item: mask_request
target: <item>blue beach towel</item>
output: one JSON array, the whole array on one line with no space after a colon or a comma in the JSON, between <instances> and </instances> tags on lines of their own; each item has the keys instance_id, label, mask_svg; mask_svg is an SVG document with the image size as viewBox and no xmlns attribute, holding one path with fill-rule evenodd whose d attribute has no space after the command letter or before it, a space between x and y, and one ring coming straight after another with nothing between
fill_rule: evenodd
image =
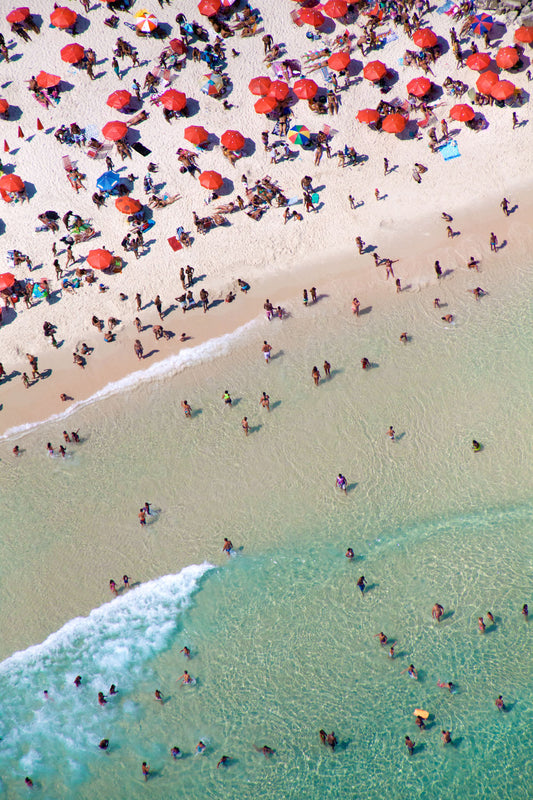
<instances>
[{"instance_id":1,"label":"blue beach towel","mask_svg":"<svg viewBox=\"0 0 533 800\"><path fill-rule=\"evenodd\" d=\"M441 14L445 14L448 11L453 7L454 3L452 0L447 0L443 5L438 8L437 9L437 13Z\"/></svg>"},{"instance_id":2,"label":"blue beach towel","mask_svg":"<svg viewBox=\"0 0 533 800\"><path fill-rule=\"evenodd\" d=\"M448 161L461 156L456 140L452 140L440 148L440 152L444 160Z\"/></svg>"}]
</instances>

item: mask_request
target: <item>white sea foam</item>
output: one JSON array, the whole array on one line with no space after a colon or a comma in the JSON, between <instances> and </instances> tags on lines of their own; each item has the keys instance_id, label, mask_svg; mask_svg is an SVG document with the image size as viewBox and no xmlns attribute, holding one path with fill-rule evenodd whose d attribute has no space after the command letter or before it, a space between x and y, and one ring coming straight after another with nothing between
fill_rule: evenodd
<instances>
[{"instance_id":1,"label":"white sea foam","mask_svg":"<svg viewBox=\"0 0 533 800\"><path fill-rule=\"evenodd\" d=\"M138 370L116 381L111 382L89 397L74 403L60 413L52 415L47 419L15 426L7 430L0 438L3 439L20 436L45 423L58 421L66 418L83 408L117 394L133 389L142 384L157 381L178 373L184 370L229 353L232 346L238 342L242 336L258 324L259 319L255 319L237 328L232 332L209 340L197 346L185 349L161 361L154 363L146 369Z\"/></svg>"},{"instance_id":2,"label":"white sea foam","mask_svg":"<svg viewBox=\"0 0 533 800\"><path fill-rule=\"evenodd\" d=\"M44 768L48 755L63 766L65 781L74 780L89 758L93 756L100 739L122 712L122 703L127 697L131 712L131 690L150 673L149 661L171 644L179 623L179 616L189 605L203 575L214 567L207 563L185 567L179 574L165 576L131 589L83 617L73 619L40 644L14 654L0 664L0 737L2 744L0 768L4 776L26 774L36 768ZM106 707L98 706L97 695L99 691L106 693L113 682L119 689L119 694L109 698ZM77 689L72 682L77 674L82 675L82 685ZM42 693L47 689L48 699Z\"/></svg>"}]
</instances>

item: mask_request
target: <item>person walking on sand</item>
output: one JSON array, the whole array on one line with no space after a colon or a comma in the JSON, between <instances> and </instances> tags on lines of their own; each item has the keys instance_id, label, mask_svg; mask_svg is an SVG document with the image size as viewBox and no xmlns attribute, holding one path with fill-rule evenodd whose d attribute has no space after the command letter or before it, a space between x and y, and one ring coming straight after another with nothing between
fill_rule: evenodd
<instances>
[{"instance_id":1,"label":"person walking on sand","mask_svg":"<svg viewBox=\"0 0 533 800\"><path fill-rule=\"evenodd\" d=\"M144 356L143 355L143 347L140 341L141 340L136 339L134 343L134 350L139 360L142 360Z\"/></svg>"},{"instance_id":2,"label":"person walking on sand","mask_svg":"<svg viewBox=\"0 0 533 800\"><path fill-rule=\"evenodd\" d=\"M380 193L378 188L377 187L374 191L375 197L378 202L380 199Z\"/></svg>"},{"instance_id":3,"label":"person walking on sand","mask_svg":"<svg viewBox=\"0 0 533 800\"><path fill-rule=\"evenodd\" d=\"M497 237L494 232L490 232L490 247L491 251L496 252L497 252L498 248L498 241Z\"/></svg>"},{"instance_id":4,"label":"person walking on sand","mask_svg":"<svg viewBox=\"0 0 533 800\"><path fill-rule=\"evenodd\" d=\"M387 432L387 434L389 437L391 441L395 441L395 432L392 426L390 426Z\"/></svg>"},{"instance_id":5,"label":"person walking on sand","mask_svg":"<svg viewBox=\"0 0 533 800\"><path fill-rule=\"evenodd\" d=\"M136 309L137 311L141 311L142 305L141 295L140 293L136 293L135 297L136 305Z\"/></svg>"},{"instance_id":6,"label":"person walking on sand","mask_svg":"<svg viewBox=\"0 0 533 800\"><path fill-rule=\"evenodd\" d=\"M67 270L70 264L71 264L75 263L75 259L72 250L72 246L69 244L66 249L66 253L67 257L65 265L65 270Z\"/></svg>"},{"instance_id":7,"label":"person walking on sand","mask_svg":"<svg viewBox=\"0 0 533 800\"><path fill-rule=\"evenodd\" d=\"M439 261L437 260L435 263L434 267L437 278L439 280L442 275L442 269L441 269Z\"/></svg>"},{"instance_id":8,"label":"person walking on sand","mask_svg":"<svg viewBox=\"0 0 533 800\"><path fill-rule=\"evenodd\" d=\"M315 386L318 386L320 381L320 373L317 367L318 366L314 366L312 370L312 376Z\"/></svg>"},{"instance_id":9,"label":"person walking on sand","mask_svg":"<svg viewBox=\"0 0 533 800\"><path fill-rule=\"evenodd\" d=\"M246 416L242 419L241 424L241 426L244 432L246 437L248 436L249 432L249 426L248 421Z\"/></svg>"},{"instance_id":10,"label":"person walking on sand","mask_svg":"<svg viewBox=\"0 0 533 800\"><path fill-rule=\"evenodd\" d=\"M270 410L269 399L269 395L264 392L263 390L262 396L260 399L260 405L268 411Z\"/></svg>"},{"instance_id":11,"label":"person walking on sand","mask_svg":"<svg viewBox=\"0 0 533 800\"><path fill-rule=\"evenodd\" d=\"M348 197L349 202L350 206L351 209L356 210L356 204L354 199L352 195L350 194Z\"/></svg>"},{"instance_id":12,"label":"person walking on sand","mask_svg":"<svg viewBox=\"0 0 533 800\"><path fill-rule=\"evenodd\" d=\"M356 244L358 248L358 251L360 255L362 254L365 246L365 243L360 236L357 236L355 240Z\"/></svg>"},{"instance_id":13,"label":"person walking on sand","mask_svg":"<svg viewBox=\"0 0 533 800\"><path fill-rule=\"evenodd\" d=\"M325 359L323 367L324 369L325 377L329 379L330 377L331 367L330 363L326 360Z\"/></svg>"},{"instance_id":14,"label":"person walking on sand","mask_svg":"<svg viewBox=\"0 0 533 800\"><path fill-rule=\"evenodd\" d=\"M397 278L395 282L396 288L396 293L400 293L402 291L401 286L401 282L400 278Z\"/></svg>"},{"instance_id":15,"label":"person walking on sand","mask_svg":"<svg viewBox=\"0 0 533 800\"><path fill-rule=\"evenodd\" d=\"M262 348L263 356L264 354L265 363L268 364L271 356L272 347L265 339Z\"/></svg>"},{"instance_id":16,"label":"person walking on sand","mask_svg":"<svg viewBox=\"0 0 533 800\"><path fill-rule=\"evenodd\" d=\"M159 293L154 300L153 302L155 306L158 313L160 319L163 320L162 307L162 302Z\"/></svg>"},{"instance_id":17,"label":"person walking on sand","mask_svg":"<svg viewBox=\"0 0 533 800\"><path fill-rule=\"evenodd\" d=\"M504 214L508 217L510 212L509 211L509 202L505 196L500 204Z\"/></svg>"},{"instance_id":18,"label":"person walking on sand","mask_svg":"<svg viewBox=\"0 0 533 800\"><path fill-rule=\"evenodd\" d=\"M186 417L191 418L192 411L191 407L188 403L186 399L181 402L181 406L183 410Z\"/></svg>"},{"instance_id":19,"label":"person walking on sand","mask_svg":"<svg viewBox=\"0 0 533 800\"><path fill-rule=\"evenodd\" d=\"M389 169L389 162L387 158L384 158L384 175L385 177L388 173Z\"/></svg>"},{"instance_id":20,"label":"person walking on sand","mask_svg":"<svg viewBox=\"0 0 533 800\"><path fill-rule=\"evenodd\" d=\"M358 317L359 315L360 303L357 297L352 298L352 303L351 307L352 309L352 313L356 315Z\"/></svg>"}]
</instances>

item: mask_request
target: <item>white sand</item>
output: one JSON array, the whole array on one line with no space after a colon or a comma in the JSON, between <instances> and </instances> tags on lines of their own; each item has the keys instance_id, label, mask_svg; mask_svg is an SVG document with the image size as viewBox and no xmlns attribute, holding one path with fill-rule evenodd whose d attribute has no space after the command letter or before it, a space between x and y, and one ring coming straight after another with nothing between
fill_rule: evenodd
<instances>
[{"instance_id":1,"label":"white sand","mask_svg":"<svg viewBox=\"0 0 533 800\"><path fill-rule=\"evenodd\" d=\"M15 248L29 255L36 267L33 279L47 278L57 288L52 262L52 233L35 231L38 213L54 208L61 216L69 209L93 221L101 236L74 248L78 267L91 248L104 246L127 258L122 275L101 276L109 291L100 295L96 285L86 286L49 306L44 300L28 311L21 301L1 329L0 358L7 372L27 370L26 351L41 356L41 367L53 366L52 379L25 391L18 377L3 387L2 429L60 410L59 392L64 391L78 398L89 395L109 372L98 366L114 360L113 376L140 368L131 344L136 337L134 293L141 292L145 304L159 293L166 309L182 291L177 272L188 263L207 278L194 288L196 300L201 286L209 290L211 300L224 296L239 276L265 289L265 295L254 294L210 311L206 318L197 310L184 317L178 308L165 318L165 327L179 334L184 329L198 340L232 328L259 313L270 288L290 285L290 273L309 262L323 264L319 276L325 284L333 261L352 259L355 235L376 246L402 238L402 252L410 253L405 241L412 243L413 259L403 258L396 270L406 284L431 274L432 262L414 255L429 244L418 240L421 220L435 219L435 255L462 260L488 252L488 231L479 239L472 234L480 228L478 210L492 200L501 241L509 224L497 206L504 193L512 203L526 199L532 164L531 125L512 129L512 108L482 107L489 128L476 133L448 119L449 131L456 131L461 157L448 162L428 149L426 132L420 141L377 132L356 121L357 109L376 106L382 97L378 88L362 78L362 58L353 45L352 86L340 95L342 105L337 117L314 115L303 100L294 104L294 120L317 132L326 124L337 130L331 142L332 153L348 144L369 158L355 167L339 169L336 157L313 167L314 153L290 146L299 156L273 166L261 143L261 131L272 129L272 123L254 112L255 97L247 90L249 79L260 74L274 75L264 66L261 34L245 40L238 35L225 41L233 90L227 98L234 107L229 111L200 91L199 79L209 68L188 59L186 70L173 74L172 86L186 93L199 112L167 124L160 108L143 99L150 118L134 129L152 153L147 159L136 153L123 163L113 149L115 166L140 177L132 196L144 201L142 178L151 159L160 165L155 178L169 195L179 192L183 198L168 208L154 211L155 226L144 236L151 249L138 260L119 246L129 226L110 200L99 212L91 201L97 178L106 168L103 159L91 160L84 150L59 144L50 130L65 122L100 128L110 120L129 117L106 106L107 95L118 88L130 89L134 76L141 83L166 42L138 37L123 24L135 18L122 13L116 31L102 24L109 11L103 3L86 15L80 3L70 4L90 24L77 38L48 26L52 3L36 0L30 9L43 17L42 33L27 44L16 39L9 64L0 61L2 96L23 112L20 118L0 123L0 143L5 139L13 150L2 161L25 180L33 195L29 203L9 205L0 200L3 225L2 252ZM218 146L198 156L199 168L217 170L234 185L220 203L244 194L240 178L245 172L250 182L267 174L279 183L287 197L301 196L300 179L311 174L322 203L319 214L304 214L304 220L283 225L283 209L271 208L258 223L241 212L229 216L230 225L196 237L192 248L173 253L166 241L180 224L194 233L192 210L203 216L211 212L204 202L207 192L195 179L179 173L177 147L193 149L182 137L185 126L200 125L219 137L227 129L239 129L256 147L232 169ZM307 26L295 27L288 13L298 6L290 0L258 0L265 31L287 47L287 56L302 60L303 53L322 44L306 39ZM364 61L379 59L399 72L399 80L385 99L406 98L405 84L422 71L398 64L406 48L417 49L398 27L398 39L366 57ZM38 104L23 83L42 69L61 76L72 88L63 93L59 105L48 111ZM60 48L73 41L95 48L98 61L95 80L61 61ZM112 48L119 34L138 48L142 68L130 69L120 82L111 69ZM451 49L433 66L439 86L448 74L473 86L479 73L457 68ZM143 6L173 27L173 35L179 35L174 19L179 10L203 23L192 0L161 9L154 1ZM121 318L117 344L107 344L91 325L91 316ZM60 157L68 154L86 176L87 191L76 195L67 180ZM96 345L90 368L82 372L72 364L72 351L83 340ZM439 219L442 210L460 217L463 235L449 242ZM45 318L58 326L58 338L66 341L56 354L41 334ZM425 19L436 33L448 39L451 18L434 12ZM369 275L374 260L353 256L358 275ZM438 118L447 118L454 99L444 94L437 110ZM420 186L411 177L414 161L429 167ZM178 339L160 346L156 359L179 349ZM144 325L158 322L153 304L140 315ZM502 75L527 90L526 72ZM155 346L151 329L140 336L147 352ZM348 207L349 193L365 203L355 212ZM513 25L497 43L513 44ZM529 103L516 110L520 120L528 119ZM383 177L383 156L395 170ZM5 20L0 25L7 40L13 37ZM16 268L16 277L29 275L26 266ZM324 87L321 71L309 75ZM357 37L361 29L356 22L348 30ZM376 203L374 188L387 196ZM130 296L124 304L119 299L119 291ZM19 124L27 138L16 138ZM334 34L344 32L344 26L337 23ZM37 132L37 117L46 130ZM241 55L231 58L233 46Z\"/></svg>"}]
</instances>

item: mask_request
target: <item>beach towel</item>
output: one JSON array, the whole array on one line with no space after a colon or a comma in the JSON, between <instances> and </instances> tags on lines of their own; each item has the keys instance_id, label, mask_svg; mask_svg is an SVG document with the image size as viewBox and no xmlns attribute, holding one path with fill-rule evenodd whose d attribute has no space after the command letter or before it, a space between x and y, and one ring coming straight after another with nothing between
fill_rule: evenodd
<instances>
[{"instance_id":1,"label":"beach towel","mask_svg":"<svg viewBox=\"0 0 533 800\"><path fill-rule=\"evenodd\" d=\"M320 70L326 82L330 82L331 80L331 75L327 67L323 66Z\"/></svg>"},{"instance_id":2,"label":"beach towel","mask_svg":"<svg viewBox=\"0 0 533 800\"><path fill-rule=\"evenodd\" d=\"M167 239L167 240L172 250L175 252L183 248L182 244L179 241L176 236L174 236Z\"/></svg>"},{"instance_id":3,"label":"beach towel","mask_svg":"<svg viewBox=\"0 0 533 800\"><path fill-rule=\"evenodd\" d=\"M437 8L437 13L440 14L444 14L451 9L454 4L451 0L447 0L443 5Z\"/></svg>"},{"instance_id":4,"label":"beach towel","mask_svg":"<svg viewBox=\"0 0 533 800\"><path fill-rule=\"evenodd\" d=\"M293 197L288 199L287 204L289 206L299 204L302 202L300 198L298 197Z\"/></svg>"},{"instance_id":5,"label":"beach towel","mask_svg":"<svg viewBox=\"0 0 533 800\"><path fill-rule=\"evenodd\" d=\"M145 157L148 155L152 152L151 150L147 148L139 142L136 142L131 145L132 149L133 149L140 154Z\"/></svg>"},{"instance_id":6,"label":"beach towel","mask_svg":"<svg viewBox=\"0 0 533 800\"><path fill-rule=\"evenodd\" d=\"M451 140L443 146L439 148L439 150L445 161L448 161L461 156L459 150L458 145L456 140Z\"/></svg>"},{"instance_id":7,"label":"beach towel","mask_svg":"<svg viewBox=\"0 0 533 800\"><path fill-rule=\"evenodd\" d=\"M137 29L135 25L131 23L124 21L125 26L134 31L138 30Z\"/></svg>"},{"instance_id":8,"label":"beach towel","mask_svg":"<svg viewBox=\"0 0 533 800\"><path fill-rule=\"evenodd\" d=\"M386 43L389 43L397 40L398 38L398 34L394 31L388 31L383 40L385 44Z\"/></svg>"}]
</instances>

